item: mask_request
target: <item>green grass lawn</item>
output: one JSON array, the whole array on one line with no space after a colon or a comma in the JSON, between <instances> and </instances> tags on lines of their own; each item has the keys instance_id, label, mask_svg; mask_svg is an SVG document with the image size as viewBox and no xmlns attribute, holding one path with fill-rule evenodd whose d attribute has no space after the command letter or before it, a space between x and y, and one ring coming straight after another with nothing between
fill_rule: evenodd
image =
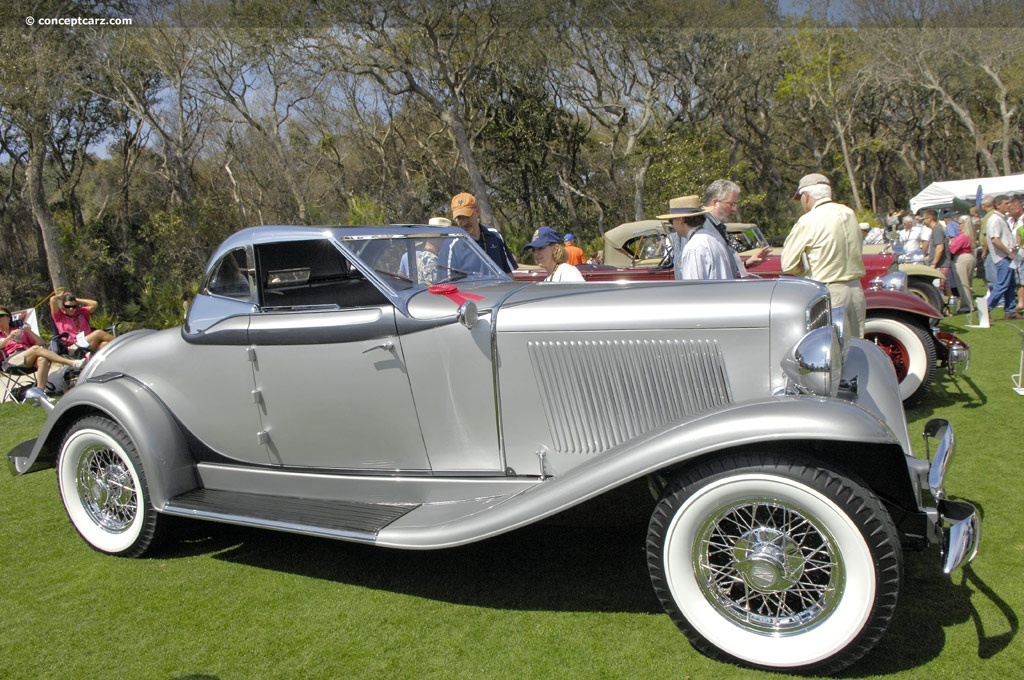
<instances>
[{"instance_id":1,"label":"green grass lawn","mask_svg":"<svg viewBox=\"0 0 1024 680\"><path fill-rule=\"evenodd\" d=\"M52 469L16 478L0 473L0 678L669 678L787 677L719 664L696 653L659 607L648 580L643 550L644 527L631 522L617 527L540 525L464 548L433 552L405 552L207 523L183 523L175 540L149 558L135 560L106 557L89 549L66 520ZM969 375L956 381L942 376L922 403L908 412L915 448L923 454L920 431L928 417L943 416L955 423L958 452L948 475L948 492L977 504L984 516L982 550L972 567L948 579L940 573L938 550L907 554L905 585L891 629L874 652L841 675L850 678L1011 678L1024 676L1024 647L1018 639L1018 612L1024 608L1024 535L1021 530L1021 425L1024 397L1013 392L1010 376L1018 371L1021 339L997 311L993 328L974 331L954 322L945 324L973 345ZM36 434L44 417L39 409L8 404L0 405L0 451Z\"/></svg>"}]
</instances>

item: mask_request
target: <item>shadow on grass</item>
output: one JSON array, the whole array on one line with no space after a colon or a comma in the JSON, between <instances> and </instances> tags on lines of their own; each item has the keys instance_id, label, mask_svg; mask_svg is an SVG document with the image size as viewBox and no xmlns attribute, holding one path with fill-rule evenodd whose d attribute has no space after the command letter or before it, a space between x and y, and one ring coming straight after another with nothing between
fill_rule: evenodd
<instances>
[{"instance_id":1,"label":"shadow on grass","mask_svg":"<svg viewBox=\"0 0 1024 680\"><path fill-rule=\"evenodd\" d=\"M897 609L886 634L875 648L864 658L835 677L848 678L893 674L917 668L939 656L945 645L945 628L973 620L978 639L977 658L983 660L995 656L1009 647L1019 630L1019 620L1011 606L968 565L949 577L943 575L938 550L931 549L920 552L904 551L904 580ZM976 593L998 610L998 616L985 618L971 599ZM974 501L970 501L975 505L980 518L984 519L984 508Z\"/></svg>"},{"instance_id":2,"label":"shadow on grass","mask_svg":"<svg viewBox=\"0 0 1024 680\"><path fill-rule=\"evenodd\" d=\"M174 539L156 556L160 559L174 559L203 554L235 564L457 604L488 608L538 611L660 614L662 609L649 582L644 545L646 508L637 508L613 521L587 504L574 513L467 546L437 551L403 551L199 521L181 521ZM946 647L946 628L973 621L978 636L977 658L987 659L1005 651L1016 637L1020 622L1009 604L969 566L949 578L942 575L938 550L931 549L921 552L905 551L904 581L899 604L885 636L867 656L837 676L847 678L894 674L919 668L940 656ZM982 606L983 615L971 597L980 597L993 606Z\"/></svg>"},{"instance_id":3,"label":"shadow on grass","mask_svg":"<svg viewBox=\"0 0 1024 680\"><path fill-rule=\"evenodd\" d=\"M662 609L650 585L645 554L646 520L635 517L612 519L610 524L589 516L585 505L579 511L467 546L440 550L406 551L192 520L175 521L174 535L153 558L174 559L206 554L233 563L358 586L460 604L501 609L641 613L660 613Z\"/></svg>"},{"instance_id":4,"label":"shadow on grass","mask_svg":"<svg viewBox=\"0 0 1024 680\"><path fill-rule=\"evenodd\" d=\"M977 409L988 403L988 399L986 395L969 375L964 375L953 377L943 374L942 379L934 381L928 388L926 398L905 407L909 417L926 417L946 407L959 405L964 408Z\"/></svg>"},{"instance_id":5,"label":"shadow on grass","mask_svg":"<svg viewBox=\"0 0 1024 680\"><path fill-rule=\"evenodd\" d=\"M977 659L988 659L1007 649L1015 638L1019 628L1019 621L1011 606L980 578L969 564L953 576L951 581L942 575L934 553L910 554L905 562L905 582L899 606L886 634L872 652L860 661L836 676L846 678L893 674L918 668L940 655L946 643L945 628L970 621L974 622L978 637ZM987 622L970 599L977 592L999 611L998 620L989 615Z\"/></svg>"},{"instance_id":6,"label":"shadow on grass","mask_svg":"<svg viewBox=\"0 0 1024 680\"><path fill-rule=\"evenodd\" d=\"M574 513L467 546L437 551L403 551L233 526L194 521L183 521L174 540L159 552L159 559L176 559L205 553L227 562L355 586L477 607L535 611L661 614L662 609L649 582L644 546L647 508L637 508L609 523L607 515L586 505ZM899 604L887 634L866 657L837 676L849 678L900 673L921 667L941 655L946 645L946 628L973 621L978 635L978 659L987 659L1005 651L1016 637L1020 622L1009 604L969 566L950 578L942 575L938 551L933 548L922 552L905 551L903 586ZM994 607L983 606L984 617L971 597L980 597Z\"/></svg>"}]
</instances>

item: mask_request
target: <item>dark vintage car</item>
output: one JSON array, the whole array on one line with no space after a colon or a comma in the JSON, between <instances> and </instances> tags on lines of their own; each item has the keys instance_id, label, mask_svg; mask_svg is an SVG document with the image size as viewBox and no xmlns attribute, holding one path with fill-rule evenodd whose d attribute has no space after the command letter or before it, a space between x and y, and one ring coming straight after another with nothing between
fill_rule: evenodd
<instances>
[{"instance_id":1,"label":"dark vintage car","mask_svg":"<svg viewBox=\"0 0 1024 680\"><path fill-rule=\"evenodd\" d=\"M820 283L788 278L719 282L529 284L510 279L460 230L407 226L377 227L263 227L240 231L216 250L183 327L121 335L90 358L75 387L54 405L39 392L32 397L50 411L40 435L8 452L9 468L18 475L53 467L68 519L89 546L109 555L140 556L169 536L168 516L182 516L404 549L440 549L480 541L565 512L628 487L649 490L648 525L624 551L646 546L651 583L665 610L698 650L718 659L769 669L823 673L839 671L872 649L893 617L902 582L903 550L936 547L947 575L973 558L979 542L980 521L971 504L946 498L942 482L953 454L954 432L948 420L934 419L924 429L928 449L915 455L890 361L874 344L842 336L840 317Z\"/></svg>"},{"instance_id":2,"label":"dark vintage car","mask_svg":"<svg viewBox=\"0 0 1024 680\"><path fill-rule=\"evenodd\" d=\"M902 398L909 402L925 394L940 367L953 376L961 374L969 365L969 346L952 333L938 329L938 323L944 316L921 295L910 294L906 288L907 272L901 272L893 254L873 253L865 256L867 274L863 280L867 304L865 338L876 344L888 354L897 373ZM578 266L586 281L597 282L644 280L673 280L670 242L665 238L672 230L668 224L659 220L645 220L621 225L605 233L605 264ZM729 227L735 249L746 256L769 245L755 224L731 223ZM750 269L749 273L762 277L781 277L780 248L773 248L772 254L758 267ZM512 274L518 281L542 281L546 273L534 267L523 266Z\"/></svg>"}]
</instances>

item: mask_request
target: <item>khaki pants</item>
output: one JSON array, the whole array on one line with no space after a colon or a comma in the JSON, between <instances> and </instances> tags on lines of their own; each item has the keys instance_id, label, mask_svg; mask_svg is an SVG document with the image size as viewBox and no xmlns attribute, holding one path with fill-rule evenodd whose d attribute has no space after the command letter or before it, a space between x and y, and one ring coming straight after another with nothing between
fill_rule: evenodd
<instances>
[{"instance_id":1,"label":"khaki pants","mask_svg":"<svg viewBox=\"0 0 1024 680\"><path fill-rule=\"evenodd\" d=\"M953 312L966 311L974 312L974 303L972 285L974 273L977 266L977 259L973 253L964 253L954 257L954 269L956 276L959 300L959 309Z\"/></svg>"},{"instance_id":2,"label":"khaki pants","mask_svg":"<svg viewBox=\"0 0 1024 680\"><path fill-rule=\"evenodd\" d=\"M844 307L845 330L847 337L854 337L863 338L866 316L866 303L864 293L859 280L855 281L828 283L832 307Z\"/></svg>"}]
</instances>

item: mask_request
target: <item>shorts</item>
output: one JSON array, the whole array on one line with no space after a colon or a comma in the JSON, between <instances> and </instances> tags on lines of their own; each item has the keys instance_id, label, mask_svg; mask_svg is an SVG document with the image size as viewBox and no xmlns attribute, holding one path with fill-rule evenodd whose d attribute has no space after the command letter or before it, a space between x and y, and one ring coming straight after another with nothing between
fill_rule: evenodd
<instances>
[{"instance_id":1,"label":"shorts","mask_svg":"<svg viewBox=\"0 0 1024 680\"><path fill-rule=\"evenodd\" d=\"M5 368L8 366L17 368L24 367L25 363L25 354L26 350L19 350L10 356L4 359L3 364Z\"/></svg>"}]
</instances>

